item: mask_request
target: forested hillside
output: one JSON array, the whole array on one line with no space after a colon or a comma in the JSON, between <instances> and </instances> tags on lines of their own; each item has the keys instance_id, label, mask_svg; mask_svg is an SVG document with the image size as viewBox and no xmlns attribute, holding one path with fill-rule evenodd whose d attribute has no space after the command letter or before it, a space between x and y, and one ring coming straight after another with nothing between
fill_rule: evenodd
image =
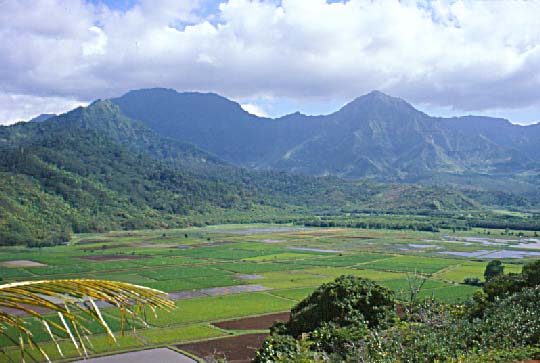
<instances>
[{"instance_id":1,"label":"forested hillside","mask_svg":"<svg viewBox=\"0 0 540 363\"><path fill-rule=\"evenodd\" d=\"M207 221L287 220L291 217L300 218L307 214L329 213L334 214L353 209L408 211L440 211L474 209L480 206L460 193L439 188L410 187L361 181L342 180L334 177L317 178L270 171L252 171L231 165L193 145L159 136L142 124L123 115L117 106L108 101L98 101L93 104L41 122L20 123L9 127L0 127L0 172L2 176L0 183L1 212L0 239L3 244L23 243L31 245L65 242L71 233L109 230L182 226Z\"/></svg>"}]
</instances>

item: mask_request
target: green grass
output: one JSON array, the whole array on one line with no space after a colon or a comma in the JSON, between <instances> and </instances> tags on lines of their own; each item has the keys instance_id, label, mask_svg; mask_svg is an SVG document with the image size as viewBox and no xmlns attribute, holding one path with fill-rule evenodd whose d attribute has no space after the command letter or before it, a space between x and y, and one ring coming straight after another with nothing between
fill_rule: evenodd
<instances>
[{"instance_id":1,"label":"green grass","mask_svg":"<svg viewBox=\"0 0 540 363\"><path fill-rule=\"evenodd\" d=\"M29 272L22 268L12 268L8 267L0 266L0 275L3 279L20 278L28 278L33 276L33 274Z\"/></svg>"},{"instance_id":2,"label":"green grass","mask_svg":"<svg viewBox=\"0 0 540 363\"><path fill-rule=\"evenodd\" d=\"M402 279L388 280L378 282L380 285L388 289L396 292L401 291L408 292L410 289L409 281L405 278ZM443 282L430 279L426 279L421 288L425 290L428 289L440 288L450 286L449 284Z\"/></svg>"},{"instance_id":3,"label":"green grass","mask_svg":"<svg viewBox=\"0 0 540 363\"><path fill-rule=\"evenodd\" d=\"M45 342L50 341L50 337L44 328L42 323L34 318L29 317L25 319L25 326L33 332L34 339L38 342ZM112 331L117 332L121 331L121 321L117 312L111 310L109 311L104 311L103 316ZM86 326L92 333L97 334L105 333L105 331L97 321L90 320L86 325ZM9 339L2 335L0 338L0 347L10 346L14 344ZM11 338L17 340L18 338L18 331L13 328L8 328L5 333L11 337ZM66 334L52 327L52 331L61 338L69 338ZM48 315L53 321L60 325L62 325L59 318L55 315ZM126 319L125 331L131 328L131 319ZM135 327L139 328L143 326L141 322L135 321Z\"/></svg>"},{"instance_id":4,"label":"green grass","mask_svg":"<svg viewBox=\"0 0 540 363\"><path fill-rule=\"evenodd\" d=\"M138 331L138 334L143 338L151 343L156 344L179 342L185 341L202 340L202 339L220 336L226 334L222 331L207 325L188 325L190 326L173 327L154 329L147 329Z\"/></svg>"},{"instance_id":5,"label":"green grass","mask_svg":"<svg viewBox=\"0 0 540 363\"><path fill-rule=\"evenodd\" d=\"M332 279L336 278L342 275L352 275L360 277L374 280L379 281L397 279L405 277L405 273L361 269L336 268L330 267L319 267L305 270L305 272L315 274L327 276L332 277Z\"/></svg>"},{"instance_id":6,"label":"green grass","mask_svg":"<svg viewBox=\"0 0 540 363\"><path fill-rule=\"evenodd\" d=\"M475 287L452 284L443 281L462 282L465 277L482 277L486 263L463 259L430 257L427 252L410 250L406 253L415 255L390 255L409 243L416 243L426 238L439 239L440 235L424 232L379 230L369 231L372 241L351 240L349 235L365 235L366 230L344 229L327 235L316 229L304 234L281 232L252 235L228 234L231 229L250 229L253 225L204 227L220 233L212 233L195 228L179 230L120 232L80 235L75 238L109 239L108 245L120 248L102 250L100 241L93 245L74 245L37 249L18 247L7 247L0 249L0 261L17 260L30 260L50 265L45 267L23 268L9 268L0 266L0 276L6 281L26 279L95 278L129 282L170 292L247 284L259 284L275 289L267 292L247 293L176 301L177 308L169 313L158 310L158 317L148 314L150 328L138 330L120 338L120 346L110 343L100 327L93 322L89 329L97 335L93 337L95 351L104 352L135 347L203 339L222 335L222 331L209 325L213 321L285 311L307 296L323 283L333 281L336 277L349 274L374 280L396 293L397 299L408 299L408 276L415 272L432 275L424 285L418 298L435 298L448 303L463 301L476 291ZM148 258L119 261L93 261L77 258L81 256L145 254ZM29 327L36 331L36 340L44 342L46 350L52 350L47 336L38 322L28 317ZM106 307L103 312L113 331L120 331L119 311ZM286 248L299 245L316 248L346 250L342 255L307 251L293 251ZM213 241L232 241L230 244L183 249L156 245L160 244L199 245L208 243L208 237ZM429 242L443 246L445 250L454 251L471 247L441 242ZM241 281L236 274L259 274L263 279ZM507 264L505 272L519 272L522 266ZM482 235L482 231L459 232L459 236ZM273 239L283 241L275 244L262 243L261 239ZM74 350L63 341L66 351L73 356ZM8 348L10 356L18 357L18 352ZM10 342L0 339L0 346L10 346ZM138 244L156 243L155 247ZM119 245L127 243L132 246L126 248Z\"/></svg>"},{"instance_id":7,"label":"green grass","mask_svg":"<svg viewBox=\"0 0 540 363\"><path fill-rule=\"evenodd\" d=\"M178 256L166 256L164 257L158 256L155 257L136 260L132 261L136 264L142 266L149 266L153 267L155 266L176 265L199 264L204 263L205 265L208 261L186 257ZM157 254L166 253L165 251L157 249L153 251L149 251L149 253Z\"/></svg>"},{"instance_id":8,"label":"green grass","mask_svg":"<svg viewBox=\"0 0 540 363\"><path fill-rule=\"evenodd\" d=\"M112 261L94 261L76 258L71 259L72 264L52 265L40 267L25 268L29 271L34 274L42 276L53 275L64 275L69 274L78 275L90 272L109 271L138 268L139 266L134 260Z\"/></svg>"},{"instance_id":9,"label":"green grass","mask_svg":"<svg viewBox=\"0 0 540 363\"><path fill-rule=\"evenodd\" d=\"M229 275L225 275L223 276L211 276L188 278L176 280L171 280L141 283L143 284L141 285L167 292L172 292L184 290L196 290L206 288L231 286L243 284L243 282Z\"/></svg>"},{"instance_id":10,"label":"green grass","mask_svg":"<svg viewBox=\"0 0 540 363\"><path fill-rule=\"evenodd\" d=\"M135 273L104 273L100 274L94 274L81 277L85 278L98 279L114 281L119 281L142 285L143 284L148 283L155 282L155 280L149 278Z\"/></svg>"},{"instance_id":11,"label":"green grass","mask_svg":"<svg viewBox=\"0 0 540 363\"><path fill-rule=\"evenodd\" d=\"M306 266L298 264L290 263L265 263L232 262L228 263L215 264L211 266L214 268L217 268L233 272L245 274L264 273L264 272L281 271L285 270L302 269L306 268Z\"/></svg>"},{"instance_id":12,"label":"green grass","mask_svg":"<svg viewBox=\"0 0 540 363\"><path fill-rule=\"evenodd\" d=\"M437 278L458 282L463 282L465 278L470 277L476 277L480 279L480 281L484 281L484 274L486 263L478 262L479 263L471 262L463 263L463 264L449 270L436 275ZM505 273L520 273L523 266L515 265L505 264Z\"/></svg>"},{"instance_id":13,"label":"green grass","mask_svg":"<svg viewBox=\"0 0 540 363\"><path fill-rule=\"evenodd\" d=\"M241 249L232 245L222 245L224 246L204 247L185 250L178 250L177 254L179 255L196 258L202 258L218 260L238 260L271 254L275 253L274 249L267 251L263 250L253 250Z\"/></svg>"},{"instance_id":14,"label":"green grass","mask_svg":"<svg viewBox=\"0 0 540 363\"><path fill-rule=\"evenodd\" d=\"M176 302L177 308L166 314L159 314L157 318L153 317L149 317L148 321L151 325L163 327L178 324L213 321L222 319L253 315L274 312L286 311L290 309L294 303L284 299L264 293L247 293L243 294L238 294L214 297L209 297L186 300L181 300Z\"/></svg>"},{"instance_id":15,"label":"green grass","mask_svg":"<svg viewBox=\"0 0 540 363\"><path fill-rule=\"evenodd\" d=\"M303 261L300 263L307 265L320 266L339 267L343 267L352 266L357 264L386 258L391 257L391 256L379 254L362 254L358 255L347 255L332 257L313 259Z\"/></svg>"},{"instance_id":16,"label":"green grass","mask_svg":"<svg viewBox=\"0 0 540 363\"><path fill-rule=\"evenodd\" d=\"M128 331L122 336L116 333L116 342L112 341L107 335L101 335L91 337L92 346L92 350L96 352L103 352L114 351L144 345L144 344L133 331ZM141 330L137 330L138 333Z\"/></svg>"},{"instance_id":17,"label":"green grass","mask_svg":"<svg viewBox=\"0 0 540 363\"><path fill-rule=\"evenodd\" d=\"M144 345L145 344L131 332L127 332L124 336L116 335L116 342L112 341L111 338L105 335L97 335L90 338L91 344L85 344L90 353L95 352L105 352L122 350ZM79 355L74 345L68 339L58 342L65 357L78 357ZM52 360L57 360L62 358L53 342L39 344L41 347ZM6 354L4 357L0 352L0 360L4 362L3 357L8 361L12 361L17 362L21 361L19 350L14 347L12 348L6 349ZM32 356L41 361L45 360L45 358L36 348L29 348L28 351ZM27 357L28 361L32 361L32 360Z\"/></svg>"},{"instance_id":18,"label":"green grass","mask_svg":"<svg viewBox=\"0 0 540 363\"><path fill-rule=\"evenodd\" d=\"M306 288L301 288L282 290L274 290L270 292L273 296L274 295L297 301L301 301L302 300L311 294L316 288L314 287L308 287Z\"/></svg>"},{"instance_id":19,"label":"green grass","mask_svg":"<svg viewBox=\"0 0 540 363\"><path fill-rule=\"evenodd\" d=\"M475 291L479 290L479 288L471 286L461 285L456 285L437 289L433 289L423 290L419 293L419 298L429 298L433 297L438 300L448 303L456 303L465 301L473 295Z\"/></svg>"},{"instance_id":20,"label":"green grass","mask_svg":"<svg viewBox=\"0 0 540 363\"><path fill-rule=\"evenodd\" d=\"M370 262L359 265L363 268L371 269L386 270L409 272L427 273L428 274L436 272L453 265L463 263L463 260L458 260L410 256L399 256L377 261Z\"/></svg>"},{"instance_id":21,"label":"green grass","mask_svg":"<svg viewBox=\"0 0 540 363\"><path fill-rule=\"evenodd\" d=\"M206 266L177 266L177 267L149 269L141 270L137 273L151 279L160 281L169 280L177 280L189 278L219 276L230 274L230 272L219 270Z\"/></svg>"},{"instance_id":22,"label":"green grass","mask_svg":"<svg viewBox=\"0 0 540 363\"><path fill-rule=\"evenodd\" d=\"M284 271L263 273L259 274L265 278L258 280L245 281L254 284L258 284L275 289L286 289L311 286L317 286L322 283L331 281L334 278L327 276L319 275L312 273L308 273L303 270L295 270L291 271Z\"/></svg>"},{"instance_id":23,"label":"green grass","mask_svg":"<svg viewBox=\"0 0 540 363\"><path fill-rule=\"evenodd\" d=\"M302 259L306 258L306 254L292 253L280 253L278 254L273 254L267 255L248 258L243 259L246 261L262 261L260 262L269 261L287 260L296 259Z\"/></svg>"}]
</instances>

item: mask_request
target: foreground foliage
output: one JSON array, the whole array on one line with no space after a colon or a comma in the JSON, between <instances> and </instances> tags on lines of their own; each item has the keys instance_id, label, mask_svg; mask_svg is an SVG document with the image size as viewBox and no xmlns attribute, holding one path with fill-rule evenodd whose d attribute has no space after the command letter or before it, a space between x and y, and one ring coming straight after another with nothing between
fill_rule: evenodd
<instances>
[{"instance_id":1,"label":"foreground foliage","mask_svg":"<svg viewBox=\"0 0 540 363\"><path fill-rule=\"evenodd\" d=\"M88 335L91 333L87 326L92 322L97 322L112 340L116 341L115 337L104 318L98 306L104 302L112 305L120 309L122 333L127 319L140 321L145 324L146 309L150 310L155 314L157 308L168 310L174 309L174 303L162 292L148 288L127 283L98 280L88 280L71 279L67 280L49 280L20 282L0 285L0 334L20 347L21 361L32 360L39 360L28 352L35 346L45 359L50 360L45 350L41 348L34 338L37 333L33 328L29 327L28 322L20 313L28 315L36 319L42 324L42 328L49 336L56 346L59 354L64 356L58 340L68 338L81 356L87 356ZM42 308L57 314L44 314Z\"/></svg>"},{"instance_id":2,"label":"foreground foliage","mask_svg":"<svg viewBox=\"0 0 540 363\"><path fill-rule=\"evenodd\" d=\"M450 305L431 300L427 300L398 305L399 318L389 307L395 302L389 300L382 303L377 299L363 301L374 306L367 310L364 304L351 304L356 298L354 293L350 295L337 295L333 292L342 290L366 292L383 289L373 282L344 275L332 283L323 285L312 295L293 308L292 321L288 324L278 323L273 327L271 335L257 354L256 363L323 362L360 362L383 363L397 362L420 363L445 362L451 363L466 362L509 362L540 357L540 286L534 284L531 275L540 262L527 265L529 282L510 289L488 299L488 295L480 290L470 301L460 305ZM316 322L300 332L296 327L295 312L314 303L313 311L319 311ZM371 311L377 308L386 315L378 318L386 324L374 324L370 321ZM332 312L335 306L347 306L347 316L336 320ZM501 275L490 280L494 281L508 275Z\"/></svg>"}]
</instances>

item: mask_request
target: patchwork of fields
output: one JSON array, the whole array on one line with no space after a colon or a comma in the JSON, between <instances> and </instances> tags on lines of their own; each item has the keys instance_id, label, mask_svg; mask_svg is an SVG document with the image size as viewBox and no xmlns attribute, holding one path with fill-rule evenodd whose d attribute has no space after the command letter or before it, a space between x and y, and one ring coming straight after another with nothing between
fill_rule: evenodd
<instances>
[{"instance_id":1,"label":"patchwork of fields","mask_svg":"<svg viewBox=\"0 0 540 363\"><path fill-rule=\"evenodd\" d=\"M482 277L487 261L448 253L474 253L478 251L519 251L525 243L537 243L533 240L512 238L495 240L479 231L459 232L450 236L443 233L352 229L315 229L262 225L229 225L177 230L120 232L78 235L69 245L38 249L8 247L0 249L0 272L3 282L43 279L94 278L129 282L169 292L176 301L177 308L170 313L148 318L149 328L138 324L115 343L110 342L96 324L89 329L94 332L92 352L97 354L169 346L248 333L265 333L266 329L249 331L222 328L212 323L287 311L321 284L346 273L372 279L395 292L399 299L408 300L410 279L426 279L419 298L431 297L452 303L462 301L471 296L477 288L461 284L466 277ZM61 357L35 320L28 318L28 324L36 333L35 340L43 342L45 350L57 360ZM104 307L103 312L113 331L122 329L117 311ZM2 338L0 346L11 359L18 360L19 353L10 340ZM505 261L506 272L518 272L529 257ZM67 341L61 344L67 361L77 353ZM34 357L41 359L40 353L33 350ZM499 231L489 231L492 236Z\"/></svg>"}]
</instances>

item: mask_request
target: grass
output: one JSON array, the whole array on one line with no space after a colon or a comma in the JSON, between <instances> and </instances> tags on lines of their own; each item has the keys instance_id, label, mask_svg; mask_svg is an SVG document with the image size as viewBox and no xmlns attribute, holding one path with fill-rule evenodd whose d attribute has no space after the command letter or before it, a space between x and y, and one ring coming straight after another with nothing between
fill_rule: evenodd
<instances>
[{"instance_id":1,"label":"grass","mask_svg":"<svg viewBox=\"0 0 540 363\"><path fill-rule=\"evenodd\" d=\"M267 272L288 270L299 269L303 269L307 267L299 264L288 263L278 263L280 264L272 263L265 263L231 262L227 263L215 264L211 267L216 268L237 273L247 274L262 273Z\"/></svg>"},{"instance_id":2,"label":"grass","mask_svg":"<svg viewBox=\"0 0 540 363\"><path fill-rule=\"evenodd\" d=\"M301 301L302 300L311 294L316 288L314 287L309 287L305 288L301 288L281 290L274 290L270 292L273 295L279 296L285 298L297 301Z\"/></svg>"},{"instance_id":3,"label":"grass","mask_svg":"<svg viewBox=\"0 0 540 363\"><path fill-rule=\"evenodd\" d=\"M188 325L190 326L173 327L154 329L146 329L137 332L144 339L153 344L160 344L187 341L200 340L220 336L226 334L222 331L207 325Z\"/></svg>"},{"instance_id":4,"label":"grass","mask_svg":"<svg viewBox=\"0 0 540 363\"><path fill-rule=\"evenodd\" d=\"M155 280L149 278L135 273L106 273L102 274L95 274L84 276L83 277L87 278L107 280L114 281L119 281L142 285L148 283L155 282Z\"/></svg>"},{"instance_id":5,"label":"grass","mask_svg":"<svg viewBox=\"0 0 540 363\"><path fill-rule=\"evenodd\" d=\"M223 276L231 273L230 272L219 270L206 266L178 266L176 267L150 269L140 270L139 274L148 278L159 281L170 280L176 280L190 278L206 277Z\"/></svg>"},{"instance_id":6,"label":"grass","mask_svg":"<svg viewBox=\"0 0 540 363\"><path fill-rule=\"evenodd\" d=\"M378 271L363 269L331 268L333 267L320 267L304 270L308 273L322 275L330 277L333 279L338 277L342 275L352 275L360 277L374 280L379 281L397 279L405 277L405 273L382 271Z\"/></svg>"},{"instance_id":7,"label":"grass","mask_svg":"<svg viewBox=\"0 0 540 363\"><path fill-rule=\"evenodd\" d=\"M333 278L326 276L305 272L305 270L295 270L291 271L285 271L262 273L259 275L263 276L263 279L257 280L245 281L254 284L258 284L275 289L286 289L311 286L317 286L322 283L331 281Z\"/></svg>"},{"instance_id":8,"label":"grass","mask_svg":"<svg viewBox=\"0 0 540 363\"><path fill-rule=\"evenodd\" d=\"M399 256L377 261L375 261L361 264L360 266L368 269L387 270L409 272L414 272L430 274L441 270L450 266L459 264L463 262L459 260L411 256Z\"/></svg>"},{"instance_id":9,"label":"grass","mask_svg":"<svg viewBox=\"0 0 540 363\"><path fill-rule=\"evenodd\" d=\"M441 234L407 231L344 229L316 229L299 232L270 231L260 234L239 234L235 231L268 226L263 224L253 225L217 226L177 230L118 232L78 235L76 239L97 240L102 242L37 249L18 247L5 247L0 249L0 261L29 260L48 264L44 267L12 268L0 266L0 275L5 283L24 279L95 278L129 282L170 292L247 284L259 284L274 289L269 291L180 300L176 302L177 308L170 313L158 312L158 318L148 313L149 329L141 329L143 324L138 324L136 334L129 332L123 337L119 337L119 345L111 344L97 324L90 324L90 330L97 334L93 338L95 353L183 341L201 340L222 335L222 331L209 325L213 321L287 311L323 283L332 281L340 275L349 274L374 280L396 293L397 298L406 300L409 287L407 276L415 272L421 273L421 277L428 277L418 298L434 298L451 303L462 301L471 296L478 288L457 284L467 277L482 277L487 262L477 262L464 258L448 258L430 257L430 252L411 250L404 252L399 249L410 243L423 243L423 239L432 239L434 244L448 251L457 251L467 248L475 250L477 246L465 246L437 241ZM28 326L35 331L36 340L44 342L44 348L57 358L45 332L35 320L28 318ZM117 255L144 255L146 258L118 261L90 261L80 256ZM120 331L119 311L106 307L103 312L113 331ZM343 254L328 254L311 251L295 251L286 249L295 246L326 249L345 250ZM9 356L19 362L18 350L13 350L11 342L0 338L0 346L6 347ZM241 281L237 278L238 274L259 274L263 279ZM77 351L67 342L61 342L68 356L75 356ZM506 264L505 272L520 272L521 265ZM470 232L458 232L459 236L482 236L482 230ZM190 245L194 248L182 249L168 244ZM227 244L208 246L208 242L231 242ZM260 242L265 239L282 241L274 244ZM369 234L370 240L352 239Z\"/></svg>"},{"instance_id":10,"label":"grass","mask_svg":"<svg viewBox=\"0 0 540 363\"><path fill-rule=\"evenodd\" d=\"M8 267L0 266L0 275L3 279L12 278L29 278L35 275L29 272L22 268L12 268Z\"/></svg>"},{"instance_id":11,"label":"grass","mask_svg":"<svg viewBox=\"0 0 540 363\"><path fill-rule=\"evenodd\" d=\"M172 292L184 290L194 290L206 288L232 286L242 284L242 281L228 275L222 276L211 276L180 279L181 280L169 280L144 283L141 285L167 292Z\"/></svg>"},{"instance_id":12,"label":"grass","mask_svg":"<svg viewBox=\"0 0 540 363\"><path fill-rule=\"evenodd\" d=\"M442 279L457 282L463 282L465 278L470 277L476 277L480 279L480 281L484 281L484 273L486 265L485 263L477 262L479 263L471 262L467 262L453 268L447 271L443 271L442 273L436 274L436 277ZM515 265L505 264L505 273L520 273L523 266Z\"/></svg>"},{"instance_id":13,"label":"grass","mask_svg":"<svg viewBox=\"0 0 540 363\"><path fill-rule=\"evenodd\" d=\"M277 254L273 254L254 257L243 259L246 261L262 261L260 262L269 261L287 260L298 259L302 259L306 258L306 254L292 253L281 253Z\"/></svg>"},{"instance_id":14,"label":"grass","mask_svg":"<svg viewBox=\"0 0 540 363\"><path fill-rule=\"evenodd\" d=\"M93 352L98 353L121 350L140 346L144 346L144 342L140 340L137 336L130 332L122 336L117 336L115 342L105 335L97 335L90 338L91 344L87 344L87 348L91 354ZM78 357L79 354L73 344L67 340L58 342L65 357ZM49 343L42 343L41 347L52 360L58 360L63 358L58 351L55 344L51 342ZM17 348L14 347L6 350L6 361L12 361L16 362L21 361L20 352ZM28 351L32 356L41 361L46 360L36 348L29 348Z\"/></svg>"},{"instance_id":15,"label":"grass","mask_svg":"<svg viewBox=\"0 0 540 363\"><path fill-rule=\"evenodd\" d=\"M288 300L265 293L247 293L214 297L209 297L177 301L177 308L168 314L161 314L156 318L151 316L148 321L151 325L162 327L179 324L214 321L222 319L253 315L273 312L277 312L289 310L294 303Z\"/></svg>"},{"instance_id":16,"label":"grass","mask_svg":"<svg viewBox=\"0 0 540 363\"><path fill-rule=\"evenodd\" d=\"M346 255L334 257L321 258L317 259L313 259L302 261L302 264L308 265L319 266L339 267L343 267L352 266L361 263L387 258L392 256L377 254L361 254L359 255Z\"/></svg>"},{"instance_id":17,"label":"grass","mask_svg":"<svg viewBox=\"0 0 540 363\"><path fill-rule=\"evenodd\" d=\"M178 255L196 258L202 258L218 260L238 260L272 254L275 252L273 251L255 250L251 250L235 248L234 245L223 245L225 246L206 247L184 250L178 250Z\"/></svg>"},{"instance_id":18,"label":"grass","mask_svg":"<svg viewBox=\"0 0 540 363\"><path fill-rule=\"evenodd\" d=\"M44 328L42 323L33 318L25 318L26 326L33 334L35 341L40 342L46 342L50 340L49 335ZM104 311L103 316L110 328L114 332L119 332L122 328L118 312L111 312ZM93 334L101 334L105 332L101 325L95 321L90 321L85 325ZM0 338L0 347L3 347L13 345L12 341L2 335ZM13 328L9 328L5 331L11 338L17 340L18 338L18 332ZM52 327L52 331L61 338L69 338L66 334ZM126 322L125 330L129 330L132 326L131 323L131 319L127 319ZM54 315L49 315L57 324L61 325L59 318ZM135 321L135 327L139 328L143 326L141 322Z\"/></svg>"},{"instance_id":19,"label":"grass","mask_svg":"<svg viewBox=\"0 0 540 363\"><path fill-rule=\"evenodd\" d=\"M419 293L418 298L430 298L432 297L438 300L448 303L455 303L462 302L466 300L471 297L479 288L471 286L461 285L456 285L443 288L423 290Z\"/></svg>"}]
</instances>

